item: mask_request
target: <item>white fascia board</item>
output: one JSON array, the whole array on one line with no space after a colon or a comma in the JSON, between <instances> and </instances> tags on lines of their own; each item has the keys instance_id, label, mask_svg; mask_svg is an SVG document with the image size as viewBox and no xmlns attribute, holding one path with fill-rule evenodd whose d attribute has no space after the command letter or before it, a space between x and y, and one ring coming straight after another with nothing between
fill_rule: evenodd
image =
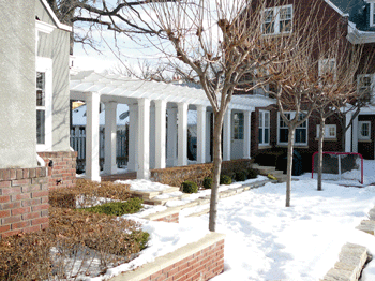
<instances>
[{"instance_id":1,"label":"white fascia board","mask_svg":"<svg viewBox=\"0 0 375 281\"><path fill-rule=\"evenodd\" d=\"M45 22L40 20L35 20L35 27L37 31L47 34L51 33L56 27Z\"/></svg>"},{"instance_id":2,"label":"white fascia board","mask_svg":"<svg viewBox=\"0 0 375 281\"><path fill-rule=\"evenodd\" d=\"M347 40L352 44L358 44L375 43L375 32L361 31L357 29L355 24L351 22L350 21L348 25L348 29Z\"/></svg>"},{"instance_id":3,"label":"white fascia board","mask_svg":"<svg viewBox=\"0 0 375 281\"><path fill-rule=\"evenodd\" d=\"M340 8L339 8L329 0L325 0L326 3L331 6L332 9L339 14L344 17L349 17L349 14L346 14L342 12Z\"/></svg>"},{"instance_id":4,"label":"white fascia board","mask_svg":"<svg viewBox=\"0 0 375 281\"><path fill-rule=\"evenodd\" d=\"M49 5L46 0L41 0L41 1L45 7L47 11L52 18L55 22L57 27L62 30L69 31L67 32L71 32L73 31L72 27L62 24L61 23L54 12L51 9Z\"/></svg>"}]
</instances>

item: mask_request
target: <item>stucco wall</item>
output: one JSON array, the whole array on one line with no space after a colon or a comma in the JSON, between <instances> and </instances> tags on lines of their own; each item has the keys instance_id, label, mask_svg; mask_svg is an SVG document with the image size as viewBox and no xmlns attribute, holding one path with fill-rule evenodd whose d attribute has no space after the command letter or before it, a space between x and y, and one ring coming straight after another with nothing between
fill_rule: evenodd
<instances>
[{"instance_id":1,"label":"stucco wall","mask_svg":"<svg viewBox=\"0 0 375 281\"><path fill-rule=\"evenodd\" d=\"M0 29L2 30L0 38L0 110L1 114L0 129L0 168L15 167L32 167L36 165L36 156L35 152L36 142L35 79L35 62L34 1L14 0L12 1L0 1L0 9L2 12L0 19Z\"/></svg>"},{"instance_id":2,"label":"stucco wall","mask_svg":"<svg viewBox=\"0 0 375 281\"><path fill-rule=\"evenodd\" d=\"M70 151L70 87L69 82L70 74L69 65L70 43L70 32L56 28L49 34L40 34L37 50L37 56L44 57L52 59L52 143L52 151ZM38 0L37 0L35 6L35 15L48 24L55 25L55 23L46 10L43 4Z\"/></svg>"}]
</instances>

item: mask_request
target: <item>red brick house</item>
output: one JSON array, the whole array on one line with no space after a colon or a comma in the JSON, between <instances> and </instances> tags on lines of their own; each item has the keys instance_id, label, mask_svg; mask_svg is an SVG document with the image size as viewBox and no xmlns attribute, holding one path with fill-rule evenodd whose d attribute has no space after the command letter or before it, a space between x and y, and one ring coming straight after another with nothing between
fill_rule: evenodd
<instances>
[{"instance_id":1,"label":"red brick house","mask_svg":"<svg viewBox=\"0 0 375 281\"><path fill-rule=\"evenodd\" d=\"M339 22L343 29L345 38L349 44L363 44L362 60L358 71L360 74L363 66L367 65L365 74L357 75L358 88L365 87L371 102L375 93L375 44L375 0L358 1L353 5L349 5L352 1L318 0L322 1L319 7L323 12L317 14L324 16L334 29ZM325 138L322 151L336 151L357 152L361 153L365 159L374 159L375 124L375 108L369 104L362 108L358 117L354 119L349 129L344 133L343 128L354 112L348 113L343 121L335 115L326 120ZM261 162L268 157L262 157L266 154L281 155L287 148L288 129L275 105L264 108L257 107L252 114L251 156L263 164L273 164ZM292 31L293 21L299 11L309 11L314 1L267 1L264 21L262 27L264 36L279 37ZM295 148L302 154L305 172L311 170L311 155L318 150L318 140L317 136L318 120L311 117L296 130ZM257 89L252 92L253 95L264 95L264 90ZM292 118L294 113L290 112Z\"/></svg>"}]
</instances>

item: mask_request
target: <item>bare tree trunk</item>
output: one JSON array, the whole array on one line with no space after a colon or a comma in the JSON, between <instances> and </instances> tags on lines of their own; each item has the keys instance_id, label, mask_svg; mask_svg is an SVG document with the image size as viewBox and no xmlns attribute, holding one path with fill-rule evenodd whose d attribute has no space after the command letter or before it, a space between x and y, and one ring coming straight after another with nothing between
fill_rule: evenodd
<instances>
[{"instance_id":1,"label":"bare tree trunk","mask_svg":"<svg viewBox=\"0 0 375 281\"><path fill-rule=\"evenodd\" d=\"M288 134L288 142L287 161L287 173L286 192L286 207L290 207L290 202L291 184L292 164L293 151L295 135L295 126L291 126L291 124L287 127L289 127Z\"/></svg>"},{"instance_id":2,"label":"bare tree trunk","mask_svg":"<svg viewBox=\"0 0 375 281\"><path fill-rule=\"evenodd\" d=\"M320 123L319 137L318 144L318 173L317 190L320 191L322 190L321 186L322 184L322 151L324 138L325 126L325 118L321 118Z\"/></svg>"},{"instance_id":3,"label":"bare tree trunk","mask_svg":"<svg viewBox=\"0 0 375 281\"><path fill-rule=\"evenodd\" d=\"M209 218L209 231L215 232L216 226L217 204L218 199L218 195L217 190L220 184L220 179L222 160L222 149L221 145L222 139L222 128L224 112L223 114L218 113L214 113L214 119L213 142L213 185L211 188L210 209Z\"/></svg>"}]
</instances>

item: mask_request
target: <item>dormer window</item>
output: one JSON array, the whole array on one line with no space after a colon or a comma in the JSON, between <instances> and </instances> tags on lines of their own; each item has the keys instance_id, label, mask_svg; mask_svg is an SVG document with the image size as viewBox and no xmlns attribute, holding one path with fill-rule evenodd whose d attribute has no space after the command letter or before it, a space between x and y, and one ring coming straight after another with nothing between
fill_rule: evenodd
<instances>
[{"instance_id":1,"label":"dormer window","mask_svg":"<svg viewBox=\"0 0 375 281\"><path fill-rule=\"evenodd\" d=\"M264 11L263 17L262 32L264 34L277 34L282 33L291 32L292 28L292 5L286 5L282 6L279 6L268 8Z\"/></svg>"}]
</instances>

